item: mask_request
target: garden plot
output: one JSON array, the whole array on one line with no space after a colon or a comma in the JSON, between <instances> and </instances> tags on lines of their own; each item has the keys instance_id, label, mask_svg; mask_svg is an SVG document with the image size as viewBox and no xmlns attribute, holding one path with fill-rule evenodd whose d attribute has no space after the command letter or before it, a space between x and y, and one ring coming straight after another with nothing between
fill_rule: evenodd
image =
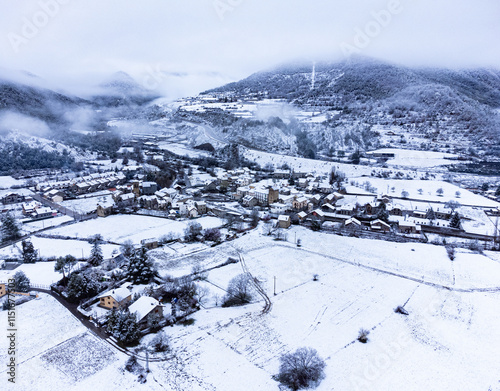
<instances>
[{"instance_id":1,"label":"garden plot","mask_svg":"<svg viewBox=\"0 0 500 391\"><path fill-rule=\"evenodd\" d=\"M42 360L56 368L72 380L76 382L80 381L96 373L116 359L116 355L112 348L105 344L95 336L86 332L70 339L48 351L41 356Z\"/></svg>"},{"instance_id":2,"label":"garden plot","mask_svg":"<svg viewBox=\"0 0 500 391\"><path fill-rule=\"evenodd\" d=\"M238 257L237 252L226 244L224 244L214 247L201 246L193 244L192 247L197 251L191 251L186 254L182 251L178 251L180 243L173 245L149 251L148 254L156 263L161 276L169 275L175 277L179 277L191 274L194 266L198 267L203 270L218 266L227 261L228 257ZM184 251L186 247L188 248L192 246L188 245L179 249Z\"/></svg>"},{"instance_id":3,"label":"garden plot","mask_svg":"<svg viewBox=\"0 0 500 391\"><path fill-rule=\"evenodd\" d=\"M32 300L17 307L17 321L19 332L19 343L18 358L20 365L20 371L24 377L27 373L24 370L24 364L32 358L39 355L64 342L86 331L86 328L59 303L49 295L40 293L40 300ZM7 311L0 311L0 320L3 324L7 325ZM0 350L0 360L6 363L6 350Z\"/></svg>"},{"instance_id":4,"label":"garden plot","mask_svg":"<svg viewBox=\"0 0 500 391\"><path fill-rule=\"evenodd\" d=\"M97 234L101 234L105 240L122 244L128 239L137 244L143 239L158 238L167 234L172 234L174 238L181 238L184 234L184 230L190 221L195 221L201 224L204 229L219 227L224 223L221 219L214 217L202 217L196 220L176 221L166 219L147 216L129 215L115 215L104 218L99 218L82 222L48 231L49 234L60 235L75 238L90 238Z\"/></svg>"},{"instance_id":5,"label":"garden plot","mask_svg":"<svg viewBox=\"0 0 500 391\"><path fill-rule=\"evenodd\" d=\"M461 226L466 232L494 236L496 228L495 227L496 221L496 217L489 217L483 210L476 207L458 207L458 213L462 216L466 217L461 219Z\"/></svg>"}]
</instances>

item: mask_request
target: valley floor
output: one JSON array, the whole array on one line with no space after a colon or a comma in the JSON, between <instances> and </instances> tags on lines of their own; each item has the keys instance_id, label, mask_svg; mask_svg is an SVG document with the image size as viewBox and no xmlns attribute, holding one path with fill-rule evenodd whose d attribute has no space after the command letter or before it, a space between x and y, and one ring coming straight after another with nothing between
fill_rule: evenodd
<instances>
[{"instance_id":1,"label":"valley floor","mask_svg":"<svg viewBox=\"0 0 500 391\"><path fill-rule=\"evenodd\" d=\"M187 261L210 265L241 253L250 272L260 283L272 302L270 312L262 313L263 302L258 295L254 304L236 308L221 308L215 305L214 296L221 295L230 278L242 271L240 263L211 270L205 283L211 286L213 296L205 304L203 309L192 316L195 321L193 325L168 327L164 331L172 337L173 349L162 362L150 362L151 371L144 385L137 384L137 376L122 370L127 356L95 336L50 296L42 295L40 300L33 300L18 307L19 337L19 383L14 390L48 389L58 391L97 389L122 390L140 388L149 390L278 390L278 384L270 377L278 372L280 355L302 346L314 347L327 362L326 377L317 390L500 390L497 364L500 359L500 335L497 327L500 310L500 259L493 253L477 254L462 250L452 264L443 247L426 244L402 244L313 233L295 226L288 234L289 242L277 242L255 230L234 241L187 256L177 262L157 260L164 274L185 270ZM369 342L363 345L356 340L359 328L370 329ZM406 317L393 311L400 304L410 313ZM301 249L294 246L295 235L303 241ZM0 313L0 323L6 324L6 311ZM151 338L150 334L140 342L143 347ZM8 359L2 350L0 361ZM318 273L318 282L311 277Z\"/></svg>"}]
</instances>

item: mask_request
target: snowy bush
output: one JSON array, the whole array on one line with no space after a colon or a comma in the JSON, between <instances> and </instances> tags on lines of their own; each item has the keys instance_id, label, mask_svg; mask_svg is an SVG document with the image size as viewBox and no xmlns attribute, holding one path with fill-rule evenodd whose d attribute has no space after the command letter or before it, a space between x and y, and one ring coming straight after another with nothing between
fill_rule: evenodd
<instances>
[{"instance_id":1,"label":"snowy bush","mask_svg":"<svg viewBox=\"0 0 500 391\"><path fill-rule=\"evenodd\" d=\"M197 264L193 266L191 272L194 280L206 280L208 276L208 272L204 271L203 270L200 264Z\"/></svg>"},{"instance_id":2,"label":"snowy bush","mask_svg":"<svg viewBox=\"0 0 500 391\"><path fill-rule=\"evenodd\" d=\"M363 343L367 343L368 339L368 335L370 334L370 331L362 328L359 331L357 340Z\"/></svg>"},{"instance_id":3,"label":"snowy bush","mask_svg":"<svg viewBox=\"0 0 500 391\"><path fill-rule=\"evenodd\" d=\"M449 259L453 261L455 258L455 250L453 246L446 246L447 256L448 254Z\"/></svg>"},{"instance_id":4,"label":"snowy bush","mask_svg":"<svg viewBox=\"0 0 500 391\"><path fill-rule=\"evenodd\" d=\"M126 361L125 366L125 370L132 373L137 373L141 372L143 368L142 367L138 362L136 357L134 356L130 356L128 360Z\"/></svg>"},{"instance_id":5,"label":"snowy bush","mask_svg":"<svg viewBox=\"0 0 500 391\"><path fill-rule=\"evenodd\" d=\"M150 345L154 350L156 352L165 352L169 350L170 348L170 338L163 331L159 331L161 332L157 333L150 343Z\"/></svg>"},{"instance_id":6,"label":"snowy bush","mask_svg":"<svg viewBox=\"0 0 500 391\"><path fill-rule=\"evenodd\" d=\"M211 228L204 231L204 239L207 241L220 242L221 238L221 234L219 229L215 228Z\"/></svg>"},{"instance_id":7,"label":"snowy bush","mask_svg":"<svg viewBox=\"0 0 500 391\"><path fill-rule=\"evenodd\" d=\"M14 290L17 292L29 292L30 286L30 281L28 277L21 271L19 271L14 274L15 285Z\"/></svg>"},{"instance_id":8,"label":"snowy bush","mask_svg":"<svg viewBox=\"0 0 500 391\"><path fill-rule=\"evenodd\" d=\"M198 235L200 235L202 231L202 227L200 223L196 222L190 222L187 227L184 231L184 239L188 242L192 242L197 240Z\"/></svg>"}]
</instances>

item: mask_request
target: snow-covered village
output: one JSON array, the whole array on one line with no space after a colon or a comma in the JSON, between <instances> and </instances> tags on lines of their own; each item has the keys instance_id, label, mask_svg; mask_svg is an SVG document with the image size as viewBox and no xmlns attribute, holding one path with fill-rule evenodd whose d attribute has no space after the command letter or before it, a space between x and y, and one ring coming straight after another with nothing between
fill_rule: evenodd
<instances>
[{"instance_id":1,"label":"snow-covered village","mask_svg":"<svg viewBox=\"0 0 500 391\"><path fill-rule=\"evenodd\" d=\"M10 9L25 23L21 35L6 29L7 47L23 61L0 61L0 322L5 333L1 346L2 390L221 390L500 390L500 326L500 62L454 65L434 60L426 67L396 55L387 57L369 48L339 60L295 60L309 44L290 57L284 48L270 60L265 49L249 64L231 73L233 38L210 44L198 35L198 26L185 30L184 45L207 62L205 72L186 67L178 71L171 56L166 63L142 66L114 38L114 29L94 48L87 48L84 35L68 39L49 31L76 31L75 15L87 15L98 3L92 0L85 5L48 0ZM154 19L155 43L173 31L174 15L180 15L188 5L153 2L171 18L173 26L164 26L152 8L145 10L126 0L122 11L110 5L97 28L106 31L108 23L125 29L131 15ZM212 17L191 9L212 33L222 26L234 32L239 22L249 33L259 6L223 0L210 5ZM33 50L47 47L44 39L86 54L63 60L72 78L52 77L48 66L30 66L43 57ZM380 2L379 7L360 1L371 20L361 34L384 17L410 17L417 6ZM309 11L294 2L286 5L295 18L305 18ZM98 60L99 76L72 76ZM209 71L218 47L226 68ZM352 16L351 7L323 3L324 7ZM337 43L340 49L356 47L357 37ZM167 39L164 44L181 57L188 55ZM25 35L32 24L40 36L30 41ZM483 37L487 27L500 33L496 24L479 23ZM195 35L213 49L206 53L199 47ZM142 53L147 51L134 40L129 44ZM44 14L47 18L47 36L40 23ZM279 33L262 20L262 29ZM142 31L137 42L148 42ZM316 16L323 29L331 28Z\"/></svg>"}]
</instances>

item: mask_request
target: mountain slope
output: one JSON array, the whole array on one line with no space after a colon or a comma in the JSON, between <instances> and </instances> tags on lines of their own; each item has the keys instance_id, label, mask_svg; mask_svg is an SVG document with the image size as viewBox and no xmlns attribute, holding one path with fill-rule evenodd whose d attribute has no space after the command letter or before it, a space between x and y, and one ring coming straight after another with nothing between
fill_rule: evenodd
<instances>
[{"instance_id":1,"label":"mountain slope","mask_svg":"<svg viewBox=\"0 0 500 391\"><path fill-rule=\"evenodd\" d=\"M249 97L284 99L300 108L314 107L323 112L335 112L334 118L327 120L321 125L311 125L315 132L318 143L322 143L325 134L334 134L339 127L355 127L366 130L378 125L399 127L405 131L436 142L442 142L443 147L455 143L463 149L468 145L483 148L491 153L497 153L500 139L500 72L496 70L481 69L461 70L410 68L365 58L356 58L348 61L316 64L313 83L313 64L293 64L279 67L273 70L256 73L243 80L208 91L203 94L220 94L243 100Z\"/></svg>"},{"instance_id":2,"label":"mountain slope","mask_svg":"<svg viewBox=\"0 0 500 391\"><path fill-rule=\"evenodd\" d=\"M62 112L76 109L89 103L83 99L62 94L46 89L27 85L0 79L0 112L5 111L13 111L27 116L36 118L48 123L57 124L61 124L65 122L64 118L61 114Z\"/></svg>"},{"instance_id":3,"label":"mountain slope","mask_svg":"<svg viewBox=\"0 0 500 391\"><path fill-rule=\"evenodd\" d=\"M99 92L90 98L97 106L116 107L122 106L141 105L149 102L159 97L157 94L145 88L135 81L131 76L124 72L117 72L98 86Z\"/></svg>"}]
</instances>

